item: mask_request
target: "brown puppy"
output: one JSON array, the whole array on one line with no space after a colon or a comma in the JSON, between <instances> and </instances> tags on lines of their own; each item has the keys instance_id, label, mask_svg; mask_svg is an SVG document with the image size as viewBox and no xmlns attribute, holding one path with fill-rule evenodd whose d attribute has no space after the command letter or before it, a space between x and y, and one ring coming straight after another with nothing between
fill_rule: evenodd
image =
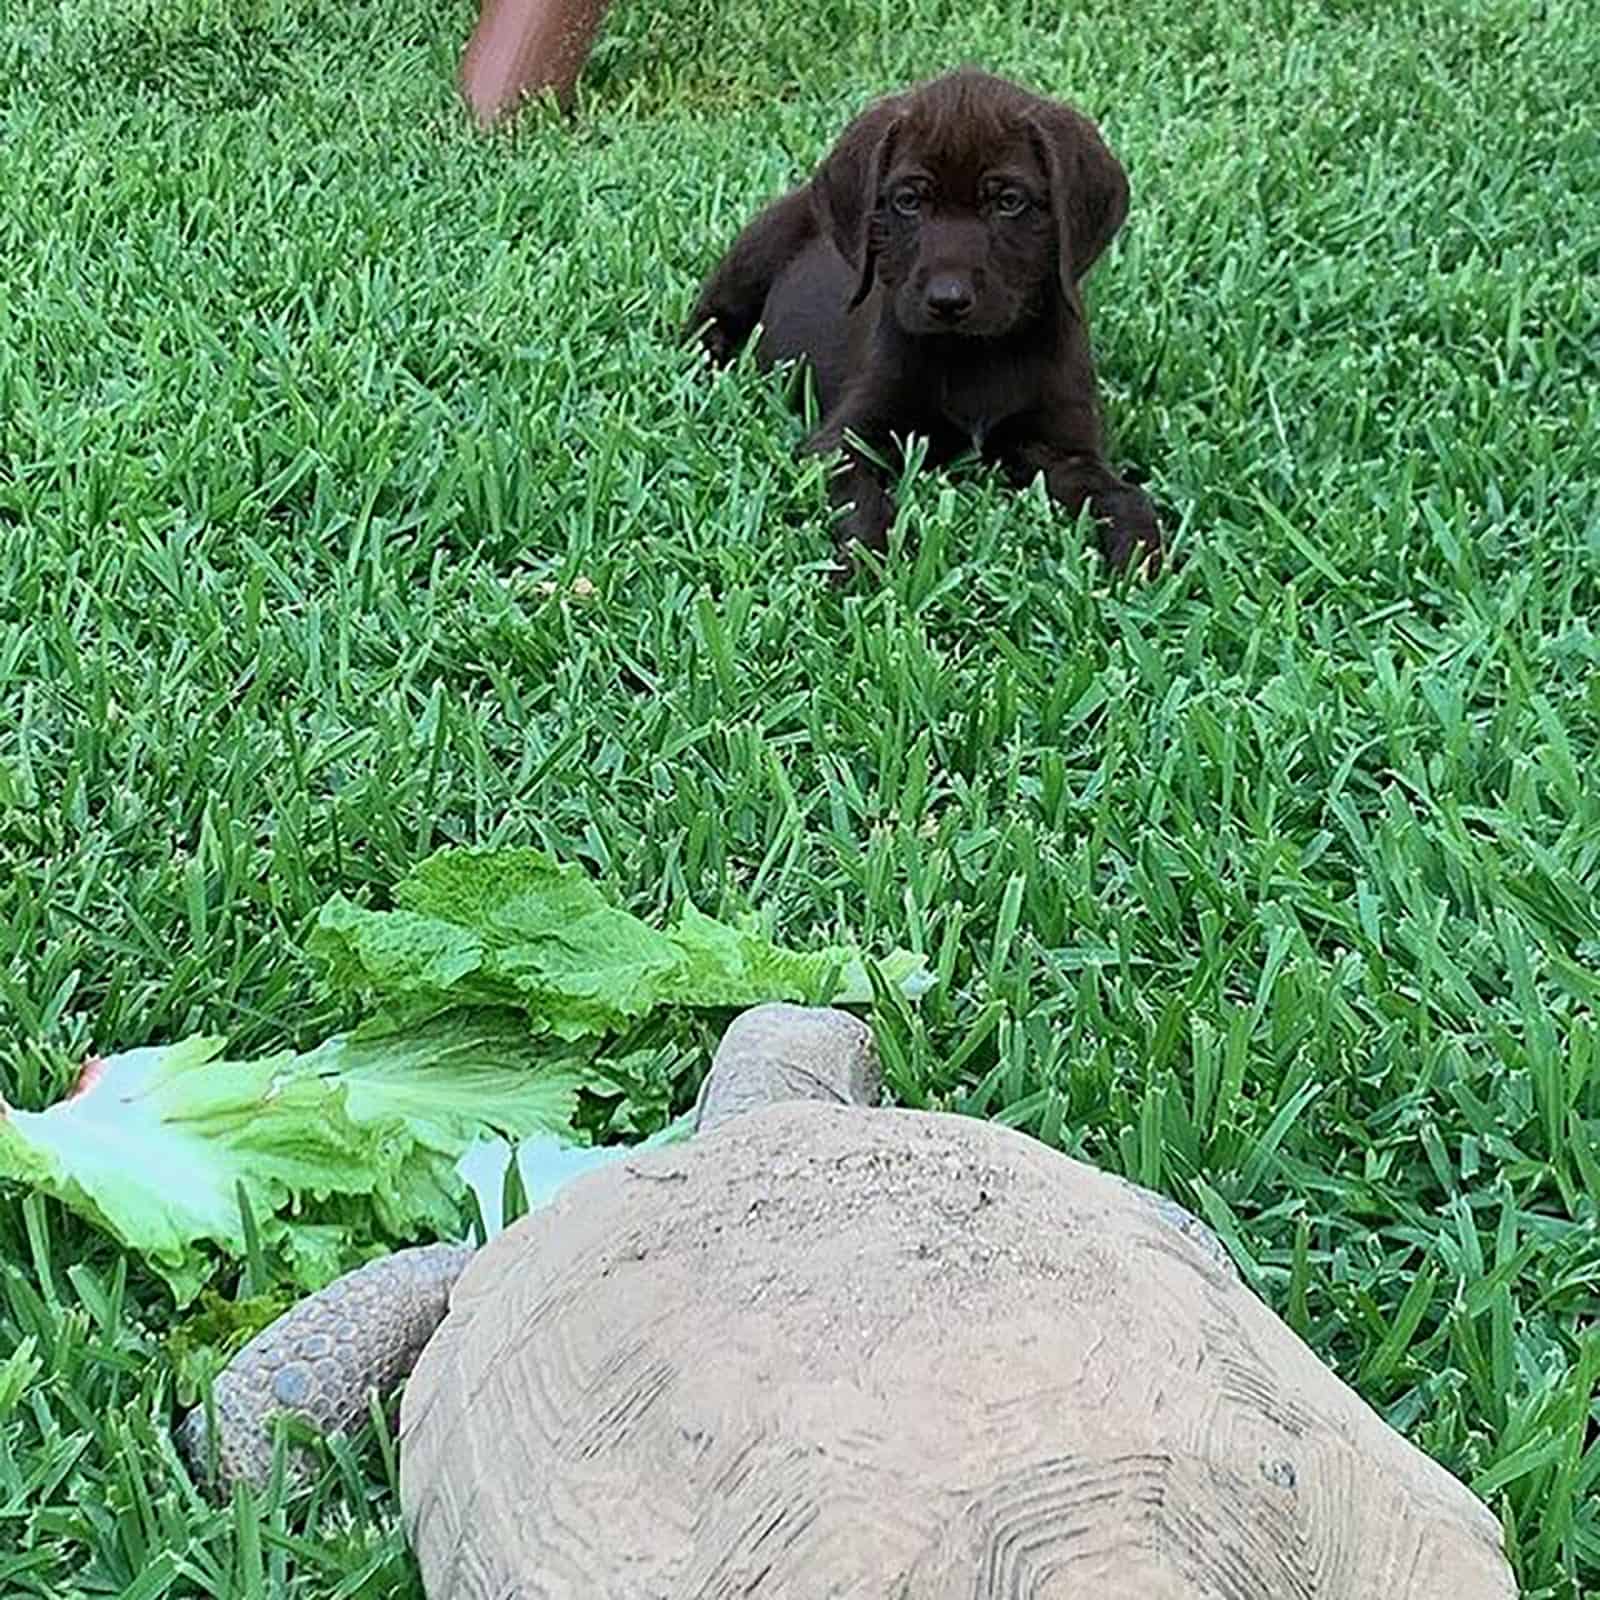
<instances>
[{"instance_id":1,"label":"brown puppy","mask_svg":"<svg viewBox=\"0 0 1600 1600\"><path fill-rule=\"evenodd\" d=\"M1103 525L1104 554L1119 567L1138 549L1158 559L1160 541L1153 507L1142 491L1113 474L1104 459L1095 378L1079 282L1121 227L1130 205L1127 176L1090 121L1073 109L976 69L963 69L871 105L849 125L810 181L770 205L745 228L702 288L689 324L715 362L731 360L760 322L759 364L804 357L814 370L823 421L803 449L845 452L831 498L852 508L839 529L839 542L885 550L894 507L879 470L846 439L849 433L886 458L907 434L925 437L930 462L946 462L973 445L1022 485L1042 471L1050 495L1074 515L1086 502Z\"/></svg>"}]
</instances>

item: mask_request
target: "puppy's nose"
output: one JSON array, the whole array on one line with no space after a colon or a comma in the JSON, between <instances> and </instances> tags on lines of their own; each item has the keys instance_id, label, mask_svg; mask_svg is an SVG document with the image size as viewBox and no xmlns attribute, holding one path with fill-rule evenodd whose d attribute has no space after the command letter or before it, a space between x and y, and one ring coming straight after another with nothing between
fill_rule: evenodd
<instances>
[{"instance_id":1,"label":"puppy's nose","mask_svg":"<svg viewBox=\"0 0 1600 1600\"><path fill-rule=\"evenodd\" d=\"M955 322L966 316L973 307L974 297L971 285L961 277L946 274L933 277L928 284L925 297L929 312L939 320Z\"/></svg>"}]
</instances>

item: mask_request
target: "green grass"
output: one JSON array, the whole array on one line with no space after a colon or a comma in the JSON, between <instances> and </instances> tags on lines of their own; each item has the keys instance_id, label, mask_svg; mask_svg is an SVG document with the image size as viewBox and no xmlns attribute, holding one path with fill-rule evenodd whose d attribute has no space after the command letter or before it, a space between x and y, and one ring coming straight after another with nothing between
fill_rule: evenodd
<instances>
[{"instance_id":1,"label":"green grass","mask_svg":"<svg viewBox=\"0 0 1600 1600\"><path fill-rule=\"evenodd\" d=\"M0 0L0 1094L29 1107L52 1100L81 1054L219 1030L237 1051L313 1042L341 1021L300 952L309 919L332 892L373 896L443 841L537 842L593 865L649 916L690 895L718 915L758 908L787 940L921 944L945 981L920 1010L882 1020L895 1097L994 1116L1174 1195L1216 1224L1253 1285L1379 1411L1484 1495L1505 1525L1528 1596L1600 1590L1600 781L1600 130L1600 22L1587 0L1022 0L618 2L573 129L539 113L494 140L468 131L451 83L469 12L399 0ZM805 169L864 96L969 56L1072 97L1100 117L1135 184L1130 226L1091 282L1116 457L1142 465L1180 522L1187 563L1152 585L1109 583L1078 529L986 478L914 477L905 496L912 545L878 592L828 593L820 466L798 463L780 385L746 370L709 378L672 341L699 276L755 205ZM343 1453L307 1497L206 1508L174 1467L166 1304L155 1285L62 1212L9 1195L0 1206L0 1592L8 1596L416 1596L379 1445Z\"/></svg>"}]
</instances>

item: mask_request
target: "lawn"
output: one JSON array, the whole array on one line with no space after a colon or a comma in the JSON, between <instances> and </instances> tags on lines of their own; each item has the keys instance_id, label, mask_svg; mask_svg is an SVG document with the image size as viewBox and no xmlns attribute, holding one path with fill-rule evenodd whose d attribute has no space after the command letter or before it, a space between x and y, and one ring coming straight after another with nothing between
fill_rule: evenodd
<instances>
[{"instance_id":1,"label":"lawn","mask_svg":"<svg viewBox=\"0 0 1600 1600\"><path fill-rule=\"evenodd\" d=\"M540 113L492 140L470 132L450 81L470 11L403 0L4 0L0 48L0 1095L33 1109L59 1096L84 1054L219 1032L237 1054L313 1043L349 1018L304 953L308 926L332 894L377 904L405 870L445 842L531 843L593 868L639 915L760 913L783 939L927 950L939 987L876 1018L896 1100L996 1117L1169 1193L1212 1221L1255 1289L1388 1419L1482 1494L1503 1522L1529 1597L1600 1591L1600 294L1600 22L1589 0L913 0L893 9L859 0L618 0L572 128ZM1075 100L1100 119L1135 188L1129 227L1090 281L1114 459L1146 470L1188 559L1154 583L1108 581L1087 533L982 475L910 478L904 551L880 586L830 592L820 465L798 462L781 384L746 370L710 377L674 341L698 278L755 205L803 172L865 96L969 57ZM209 1508L177 1473L169 1443L174 1311L159 1282L63 1210L9 1190L0 1199L0 1594L24 1596L418 1596L379 1443L340 1453L309 1494ZM687 1103L704 1053L674 1056L674 1105Z\"/></svg>"}]
</instances>

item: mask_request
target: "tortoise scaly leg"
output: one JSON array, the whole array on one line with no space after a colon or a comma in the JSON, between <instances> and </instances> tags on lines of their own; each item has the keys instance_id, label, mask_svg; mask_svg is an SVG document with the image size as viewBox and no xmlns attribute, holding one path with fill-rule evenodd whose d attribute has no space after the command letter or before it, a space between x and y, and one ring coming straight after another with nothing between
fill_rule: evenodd
<instances>
[{"instance_id":1,"label":"tortoise scaly leg","mask_svg":"<svg viewBox=\"0 0 1600 1600\"><path fill-rule=\"evenodd\" d=\"M216 1486L223 1491L241 1477L260 1490L271 1473L274 1417L296 1415L326 1433L342 1433L358 1427L367 1414L370 1394L385 1400L406 1377L447 1310L450 1290L474 1252L469 1245L439 1244L401 1250L349 1272L290 1308L238 1351L214 1381ZM189 1413L174 1436L180 1452L196 1482L210 1483L211 1446L203 1403ZM297 1478L305 1469L304 1451L293 1452L290 1469Z\"/></svg>"}]
</instances>

